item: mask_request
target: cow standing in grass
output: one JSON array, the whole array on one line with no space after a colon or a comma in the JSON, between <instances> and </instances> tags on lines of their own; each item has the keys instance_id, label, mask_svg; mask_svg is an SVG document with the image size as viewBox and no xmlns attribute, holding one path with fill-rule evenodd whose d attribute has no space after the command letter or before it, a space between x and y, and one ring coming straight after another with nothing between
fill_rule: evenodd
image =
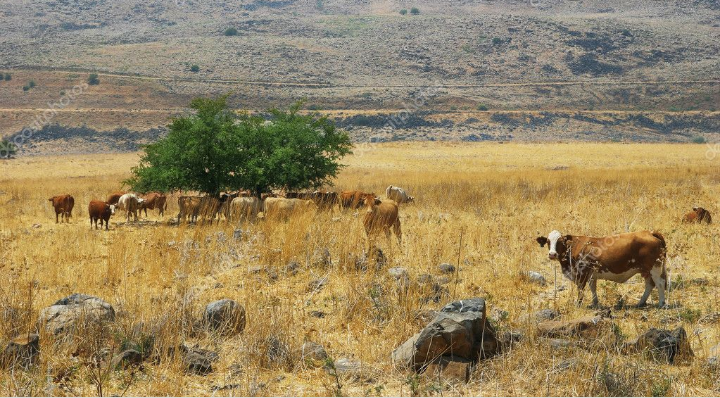
<instances>
[{"instance_id":1,"label":"cow standing in grass","mask_svg":"<svg viewBox=\"0 0 720 398\"><path fill-rule=\"evenodd\" d=\"M372 235L382 230L389 242L390 236L390 228L392 227L400 245L402 238L401 225L399 217L399 211L397 203L391 200L385 200L381 201L370 194L365 197L364 203L366 207L366 213L363 220L363 224L369 241Z\"/></svg>"},{"instance_id":2,"label":"cow standing in grass","mask_svg":"<svg viewBox=\"0 0 720 398\"><path fill-rule=\"evenodd\" d=\"M117 209L126 210L126 222L129 223L130 219L130 215L132 214L136 223L138 220L138 212L140 208L144 202L144 199L136 197L138 196L132 193L128 193L121 196L118 201L117 205Z\"/></svg>"},{"instance_id":3,"label":"cow standing in grass","mask_svg":"<svg viewBox=\"0 0 720 398\"><path fill-rule=\"evenodd\" d=\"M555 229L546 237L540 236L535 240L542 246L549 245L548 259L560 261L563 274L578 286L578 304L582 303L584 288L588 282L593 298L592 307L598 306L598 298L596 290L597 280L607 280L619 283L623 283L636 274L640 274L645 280L645 290L638 304L639 308L644 306L653 288L657 286L659 299L658 307L665 307L665 289L667 285L667 278L665 266L666 254L666 243L662 234L655 232L645 231L621 234L598 238L585 236L563 235Z\"/></svg>"},{"instance_id":4,"label":"cow standing in grass","mask_svg":"<svg viewBox=\"0 0 720 398\"><path fill-rule=\"evenodd\" d=\"M74 199L71 195L68 194L64 195L59 195L51 197L49 200L51 202L56 214L56 224L60 220L64 220L65 222L69 222L69 218L71 218L74 205Z\"/></svg>"},{"instance_id":5,"label":"cow standing in grass","mask_svg":"<svg viewBox=\"0 0 720 398\"><path fill-rule=\"evenodd\" d=\"M104 221L105 225L105 229L108 230L109 228L109 220L111 216L115 213L115 205L112 205L106 202L94 200L89 203L88 210L90 221L91 229L94 223L95 229L99 227L97 225L98 219L100 222L100 228L102 228Z\"/></svg>"},{"instance_id":6,"label":"cow standing in grass","mask_svg":"<svg viewBox=\"0 0 720 398\"><path fill-rule=\"evenodd\" d=\"M710 224L712 221L712 219L709 211L701 207L693 207L693 212L688 213L684 216L683 221L687 223L705 223Z\"/></svg>"}]
</instances>

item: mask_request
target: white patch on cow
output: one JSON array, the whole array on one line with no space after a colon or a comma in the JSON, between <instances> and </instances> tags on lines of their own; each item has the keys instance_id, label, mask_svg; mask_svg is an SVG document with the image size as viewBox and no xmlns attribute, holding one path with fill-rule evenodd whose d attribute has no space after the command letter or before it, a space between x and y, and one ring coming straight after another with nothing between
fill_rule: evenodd
<instances>
[{"instance_id":1,"label":"white patch on cow","mask_svg":"<svg viewBox=\"0 0 720 398\"><path fill-rule=\"evenodd\" d=\"M651 269L650 272L651 277L657 288L658 292L659 306L662 307L665 305L665 296L666 280L662 277L663 267L661 266L656 266Z\"/></svg>"},{"instance_id":2,"label":"white patch on cow","mask_svg":"<svg viewBox=\"0 0 720 398\"><path fill-rule=\"evenodd\" d=\"M641 271L638 269L630 269L618 274L610 272L599 272L599 271L595 273L595 278L599 280L606 280L615 282L620 283L624 283L633 276L639 273Z\"/></svg>"},{"instance_id":3,"label":"white patch on cow","mask_svg":"<svg viewBox=\"0 0 720 398\"><path fill-rule=\"evenodd\" d=\"M556 230L554 230L548 235L549 247L550 247L549 251L549 255L552 256L557 255L557 251L556 247L558 239L562 236L560 232Z\"/></svg>"},{"instance_id":4,"label":"white patch on cow","mask_svg":"<svg viewBox=\"0 0 720 398\"><path fill-rule=\"evenodd\" d=\"M114 205L110 205L111 216L112 215L116 214L115 213L116 206Z\"/></svg>"}]
</instances>

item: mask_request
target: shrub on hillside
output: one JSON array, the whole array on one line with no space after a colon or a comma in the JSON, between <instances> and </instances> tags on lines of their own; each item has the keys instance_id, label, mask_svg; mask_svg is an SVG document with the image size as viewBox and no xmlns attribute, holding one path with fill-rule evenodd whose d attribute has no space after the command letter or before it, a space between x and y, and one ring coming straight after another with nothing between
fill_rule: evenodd
<instances>
[{"instance_id":1,"label":"shrub on hillside","mask_svg":"<svg viewBox=\"0 0 720 398\"><path fill-rule=\"evenodd\" d=\"M234 36L238 35L238 30L234 27L229 27L224 31L224 35L227 36Z\"/></svg>"},{"instance_id":2,"label":"shrub on hillside","mask_svg":"<svg viewBox=\"0 0 720 398\"><path fill-rule=\"evenodd\" d=\"M413 15L418 15L420 14L420 10L416 7L412 7L414 8L411 8L410 13Z\"/></svg>"},{"instance_id":3,"label":"shrub on hillside","mask_svg":"<svg viewBox=\"0 0 720 398\"><path fill-rule=\"evenodd\" d=\"M99 74L93 73L89 75L87 82L90 85L99 85L100 83L100 81L98 75Z\"/></svg>"}]
</instances>

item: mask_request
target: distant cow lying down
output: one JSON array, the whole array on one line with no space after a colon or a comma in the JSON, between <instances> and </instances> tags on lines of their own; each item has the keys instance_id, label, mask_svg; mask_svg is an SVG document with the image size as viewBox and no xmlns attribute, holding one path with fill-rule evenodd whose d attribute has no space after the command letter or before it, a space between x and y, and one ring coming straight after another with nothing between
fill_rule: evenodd
<instances>
[{"instance_id":1,"label":"distant cow lying down","mask_svg":"<svg viewBox=\"0 0 720 398\"><path fill-rule=\"evenodd\" d=\"M546 237L537 237L537 242L542 246L549 245L548 258L560 261L563 274L578 286L578 305L582 302L584 287L589 282L593 298L593 307L598 305L596 286L599 279L623 283L638 273L645 279L645 291L637 306L644 306L653 288L658 287L659 307L665 306L665 289L667 282L665 266L666 252L666 244L663 236L657 232L643 231L596 238L584 236L563 235L555 229Z\"/></svg>"},{"instance_id":2,"label":"distant cow lying down","mask_svg":"<svg viewBox=\"0 0 720 398\"><path fill-rule=\"evenodd\" d=\"M688 213L684 216L683 221L687 223L701 223L706 222L704 223L710 224L712 220L710 212L705 209L701 207L693 207L693 212Z\"/></svg>"}]
</instances>

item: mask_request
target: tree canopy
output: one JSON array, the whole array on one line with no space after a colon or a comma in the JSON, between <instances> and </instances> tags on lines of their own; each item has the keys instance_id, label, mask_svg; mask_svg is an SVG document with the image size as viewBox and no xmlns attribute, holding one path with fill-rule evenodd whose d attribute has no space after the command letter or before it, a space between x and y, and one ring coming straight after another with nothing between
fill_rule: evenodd
<instances>
[{"instance_id":1,"label":"tree canopy","mask_svg":"<svg viewBox=\"0 0 720 398\"><path fill-rule=\"evenodd\" d=\"M169 131L166 137L146 147L138 166L132 169L133 176L125 182L134 190L141 192L158 191L194 190L216 196L223 191L248 189L259 195L272 189L308 189L330 184L341 168L340 159L350 152L352 144L346 132L336 129L331 121L316 114L300 114L302 102L297 102L287 110L270 109L266 117L247 114L238 115L227 108L227 96L214 99L196 98L190 104L195 111L193 115L174 119L169 126Z\"/></svg>"}]
</instances>

